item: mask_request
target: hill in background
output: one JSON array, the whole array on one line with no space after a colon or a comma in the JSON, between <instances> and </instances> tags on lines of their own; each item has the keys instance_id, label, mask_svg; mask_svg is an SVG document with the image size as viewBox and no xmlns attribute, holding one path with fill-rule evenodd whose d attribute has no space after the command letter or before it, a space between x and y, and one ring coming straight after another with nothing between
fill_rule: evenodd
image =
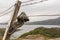
<instances>
[{"instance_id":1,"label":"hill in background","mask_svg":"<svg viewBox=\"0 0 60 40\"><path fill-rule=\"evenodd\" d=\"M28 25L60 25L60 17L55 19L50 19L42 21L30 22L25 24Z\"/></svg>"}]
</instances>

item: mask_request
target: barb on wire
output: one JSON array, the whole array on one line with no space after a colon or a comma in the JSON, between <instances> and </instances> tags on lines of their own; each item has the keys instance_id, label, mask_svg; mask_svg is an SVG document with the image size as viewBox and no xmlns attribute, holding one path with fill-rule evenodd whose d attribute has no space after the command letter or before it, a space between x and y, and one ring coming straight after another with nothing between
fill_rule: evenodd
<instances>
[{"instance_id":1,"label":"barb on wire","mask_svg":"<svg viewBox=\"0 0 60 40\"><path fill-rule=\"evenodd\" d=\"M31 0L27 1L21 3L26 3L34 1L35 0Z\"/></svg>"},{"instance_id":2,"label":"barb on wire","mask_svg":"<svg viewBox=\"0 0 60 40\"><path fill-rule=\"evenodd\" d=\"M48 0L42 0L40 1L31 3L22 5L20 6L26 6L35 4L40 3Z\"/></svg>"}]
</instances>

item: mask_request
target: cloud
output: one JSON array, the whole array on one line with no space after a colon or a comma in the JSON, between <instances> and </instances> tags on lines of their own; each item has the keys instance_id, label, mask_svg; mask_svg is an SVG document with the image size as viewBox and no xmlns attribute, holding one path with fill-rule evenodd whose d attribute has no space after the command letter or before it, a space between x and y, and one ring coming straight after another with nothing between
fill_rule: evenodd
<instances>
[{"instance_id":1,"label":"cloud","mask_svg":"<svg viewBox=\"0 0 60 40\"><path fill-rule=\"evenodd\" d=\"M48 0L48 1L42 3L39 3L34 5L30 5L30 6L24 6L24 7L21 7L20 11L19 11L19 15L23 10L27 15L33 15L36 14L37 15L37 14L60 14L60 0ZM13 0L0 0L0 12L1 12L6 9L9 8L12 5L16 3L16 0L13 1ZM0 17L0 23L1 21L6 21L6 20L4 20L5 18L8 19L9 17L6 16L5 17ZM33 18L32 19L30 18L33 21L33 20L36 20L36 19ZM21 1L28 1L28 0L21 0ZM44 19L41 17L41 19ZM50 17L46 18L47 19ZM54 16L53 18L55 18ZM4 18L3 20L2 18ZM35 0L35 1L37 1ZM38 1L40 1L38 0ZM39 21L37 20L37 21ZM8 15L9 15L9 14ZM7 17L7 18L6 17ZM39 19L39 18L38 18Z\"/></svg>"}]
</instances>

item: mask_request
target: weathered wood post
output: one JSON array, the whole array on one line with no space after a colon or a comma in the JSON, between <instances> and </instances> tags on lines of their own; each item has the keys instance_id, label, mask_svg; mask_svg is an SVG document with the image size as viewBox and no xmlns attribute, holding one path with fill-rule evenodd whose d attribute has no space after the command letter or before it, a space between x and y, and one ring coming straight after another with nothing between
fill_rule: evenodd
<instances>
[{"instance_id":1,"label":"weathered wood post","mask_svg":"<svg viewBox=\"0 0 60 40\"><path fill-rule=\"evenodd\" d=\"M5 33L3 37L3 40L9 40L9 39L11 35L9 33L9 29L11 28L11 24L12 26L15 20L16 22L17 15L19 11L21 5L21 1L18 0L16 4L15 5L15 9L13 14L8 24L8 28L7 26Z\"/></svg>"}]
</instances>

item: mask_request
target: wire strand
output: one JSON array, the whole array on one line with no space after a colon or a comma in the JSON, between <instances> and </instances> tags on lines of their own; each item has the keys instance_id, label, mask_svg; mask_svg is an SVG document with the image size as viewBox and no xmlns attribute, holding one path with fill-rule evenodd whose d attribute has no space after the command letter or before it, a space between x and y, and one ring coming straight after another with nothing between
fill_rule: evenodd
<instances>
[{"instance_id":1,"label":"wire strand","mask_svg":"<svg viewBox=\"0 0 60 40\"><path fill-rule=\"evenodd\" d=\"M6 12L12 8L15 4L13 5L7 9L0 13L1 14L5 13Z\"/></svg>"},{"instance_id":2,"label":"wire strand","mask_svg":"<svg viewBox=\"0 0 60 40\"><path fill-rule=\"evenodd\" d=\"M39 2L35 2L27 4L22 5L20 6L25 6L32 5L43 2L45 1L37 1ZM48 0L46 0L46 1L47 1Z\"/></svg>"},{"instance_id":3,"label":"wire strand","mask_svg":"<svg viewBox=\"0 0 60 40\"><path fill-rule=\"evenodd\" d=\"M27 1L21 3L26 3L34 1L35 0L31 0Z\"/></svg>"},{"instance_id":4,"label":"wire strand","mask_svg":"<svg viewBox=\"0 0 60 40\"><path fill-rule=\"evenodd\" d=\"M10 11L4 14L0 15L0 17L1 17L8 14L12 12L14 10L10 10Z\"/></svg>"},{"instance_id":5,"label":"wire strand","mask_svg":"<svg viewBox=\"0 0 60 40\"><path fill-rule=\"evenodd\" d=\"M45 16L60 16L59 14L55 15L31 15L27 17L34 17Z\"/></svg>"}]
</instances>

